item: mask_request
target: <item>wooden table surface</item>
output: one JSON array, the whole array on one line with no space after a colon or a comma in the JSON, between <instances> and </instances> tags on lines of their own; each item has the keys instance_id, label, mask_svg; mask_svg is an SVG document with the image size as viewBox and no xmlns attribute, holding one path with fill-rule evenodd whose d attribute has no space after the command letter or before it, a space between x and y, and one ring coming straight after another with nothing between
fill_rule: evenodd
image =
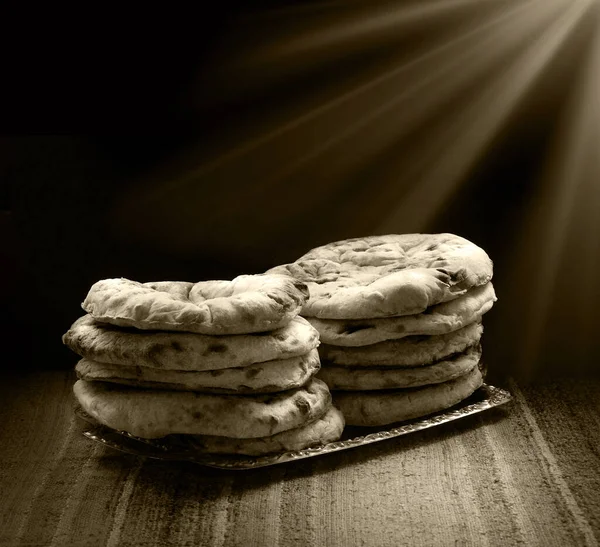
<instances>
[{"instance_id":1,"label":"wooden table surface","mask_svg":"<svg viewBox=\"0 0 600 547\"><path fill-rule=\"evenodd\" d=\"M535 545L546 546L597 545L600 538L600 380L568 380L520 385L509 379L499 386L511 390L515 398L506 406L399 438L336 453L270 467L246 471L220 471L191 464L146 459L117 452L84 438L81 433L85 425L74 416L71 389L74 379L72 371L43 371L3 376L0 389L0 489L1 495L0 546L142 545L173 546L336 546Z\"/></svg>"}]
</instances>

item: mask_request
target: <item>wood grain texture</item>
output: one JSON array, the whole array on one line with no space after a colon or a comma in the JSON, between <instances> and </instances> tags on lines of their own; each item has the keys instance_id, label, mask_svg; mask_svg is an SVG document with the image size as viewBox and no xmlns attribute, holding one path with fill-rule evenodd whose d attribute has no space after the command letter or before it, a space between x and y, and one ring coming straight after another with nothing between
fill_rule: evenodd
<instances>
[{"instance_id":1,"label":"wood grain texture","mask_svg":"<svg viewBox=\"0 0 600 547\"><path fill-rule=\"evenodd\" d=\"M174 463L136 458L93 444L81 435L83 425L73 417L71 389L73 372L51 371L21 376L5 376L0 384L0 490L4 494L0 517L0 545L121 546L238 546L373 545L384 546L489 545L597 545L600 538L600 383L569 380L525 385L506 382L516 399L508 407L496 409L449 424L385 442L274 467L238 472L212 470L188 463Z\"/></svg>"}]
</instances>

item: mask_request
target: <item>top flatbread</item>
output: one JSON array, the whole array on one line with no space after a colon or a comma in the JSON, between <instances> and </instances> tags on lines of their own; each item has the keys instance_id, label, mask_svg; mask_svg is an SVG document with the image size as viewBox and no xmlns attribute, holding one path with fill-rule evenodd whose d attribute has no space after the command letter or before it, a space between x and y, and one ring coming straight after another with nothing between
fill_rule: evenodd
<instances>
[{"instance_id":1,"label":"top flatbread","mask_svg":"<svg viewBox=\"0 0 600 547\"><path fill-rule=\"evenodd\" d=\"M217 280L194 283L186 282L159 282L141 283L122 278L100 280L92 286L81 306L98 321L120 326L128 326L144 330L161 330L180 331L214 335L251 333L269 331L283 326L296 316L308 298L308 290L305 284L288 276L259 274L261 275L241 275L230 281Z\"/></svg>"},{"instance_id":2,"label":"top flatbread","mask_svg":"<svg viewBox=\"0 0 600 547\"><path fill-rule=\"evenodd\" d=\"M407 234L399 235L372 236L335 242L313 249L293 263L272 268L267 273L286 274L307 284L310 292L310 298L301 311L303 316L331 319L359 319L410 315L420 313L432 305L452 300L465 293L470 288L488 283L492 277L493 269L492 261L482 249L464 238L451 234Z\"/></svg>"}]
</instances>

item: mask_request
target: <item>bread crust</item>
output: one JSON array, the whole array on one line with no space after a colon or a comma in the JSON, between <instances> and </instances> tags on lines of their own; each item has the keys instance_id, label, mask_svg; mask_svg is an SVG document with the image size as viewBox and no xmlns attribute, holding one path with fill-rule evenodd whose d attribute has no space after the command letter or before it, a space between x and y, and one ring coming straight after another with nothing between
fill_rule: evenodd
<instances>
[{"instance_id":1,"label":"bread crust","mask_svg":"<svg viewBox=\"0 0 600 547\"><path fill-rule=\"evenodd\" d=\"M479 343L483 333L483 325L479 322L475 322L455 331L439 335L414 335L395 340L389 340L365 346L348 347L320 344L318 349L323 365L352 366L367 367L371 366L382 367L413 367L429 365L444 358L464 351L469 347Z\"/></svg>"},{"instance_id":2,"label":"bread crust","mask_svg":"<svg viewBox=\"0 0 600 547\"><path fill-rule=\"evenodd\" d=\"M183 391L169 391L133 388L104 382L77 381L72 389L82 409L99 422L115 430L128 432L133 435L144 438L157 438L172 434L212 435L239 438L266 437L307 424L324 415L331 405L331 395L326 385L318 379L312 379L309 383L300 388L268 395L222 395Z\"/></svg>"},{"instance_id":3,"label":"bread crust","mask_svg":"<svg viewBox=\"0 0 600 547\"><path fill-rule=\"evenodd\" d=\"M370 345L389 340L396 340L415 335L439 335L456 331L471 323L480 321L482 316L490 310L497 299L493 286L491 282L485 285L474 288L454 300L433 306L422 313L406 316L352 320L319 319L311 317L307 318L319 333L321 342L329 345L353 347Z\"/></svg>"},{"instance_id":4,"label":"bread crust","mask_svg":"<svg viewBox=\"0 0 600 547\"><path fill-rule=\"evenodd\" d=\"M141 366L161 369L191 371L217 370L244 366L277 359L285 359L305 354L319 345L318 332L302 317L295 317L285 326L270 332L257 334L212 336L203 334L156 331L152 332L121 328L98 322L90 314L77 319L63 337L63 341L72 351L89 360L129 366Z\"/></svg>"},{"instance_id":5,"label":"bread crust","mask_svg":"<svg viewBox=\"0 0 600 547\"><path fill-rule=\"evenodd\" d=\"M364 426L381 426L425 416L451 407L468 397L483 384L483 379L478 367L474 367L471 371L453 380L435 385L416 388L380 391L336 391L332 392L334 404L342 411L347 425Z\"/></svg>"},{"instance_id":6,"label":"bread crust","mask_svg":"<svg viewBox=\"0 0 600 547\"><path fill-rule=\"evenodd\" d=\"M190 332L213 335L238 334L261 332L277 329L286 324L297 315L308 298L308 290L306 285L287 276L259 274L255 275L241 275L230 281L218 280L194 283L173 281L141 283L123 278L106 279L96 282L90 289L81 307L98 321L124 327L132 327L144 330L158 330Z\"/></svg>"},{"instance_id":7,"label":"bread crust","mask_svg":"<svg viewBox=\"0 0 600 547\"><path fill-rule=\"evenodd\" d=\"M469 289L489 283L493 274L493 264L484 250L464 238L451 234L414 234L374 236L337 241L313 249L292 263L272 268L268 273L286 274L308 285L311 298L303 305L302 316L325 319L364 319L419 314L434 305L452 300L466 293Z\"/></svg>"},{"instance_id":8,"label":"bread crust","mask_svg":"<svg viewBox=\"0 0 600 547\"><path fill-rule=\"evenodd\" d=\"M186 440L192 449L201 453L224 454L241 454L251 456L260 456L274 453L301 450L322 445L336 441L341 437L344 427L344 419L342 413L332 405L323 416L312 422L298 428L292 429L267 437L248 439L237 439L225 437L207 436L197 436Z\"/></svg>"},{"instance_id":9,"label":"bread crust","mask_svg":"<svg viewBox=\"0 0 600 547\"><path fill-rule=\"evenodd\" d=\"M320 361L317 349L313 349L307 354L287 359L279 359L258 363L244 367L227 368L209 371L193 371L160 369L148 367L118 365L83 359L78 362L75 368L77 374L80 379L91 381L102 381L145 388L235 394L270 393L297 388L307 383L320 370Z\"/></svg>"},{"instance_id":10,"label":"bread crust","mask_svg":"<svg viewBox=\"0 0 600 547\"><path fill-rule=\"evenodd\" d=\"M481 346L469 348L464 352L453 355L429 365L410 367L377 367L339 366L331 365L323 366L317 377L325 382L331 390L355 391L382 390L417 387L447 382L467 373L479 364L481 356Z\"/></svg>"}]
</instances>

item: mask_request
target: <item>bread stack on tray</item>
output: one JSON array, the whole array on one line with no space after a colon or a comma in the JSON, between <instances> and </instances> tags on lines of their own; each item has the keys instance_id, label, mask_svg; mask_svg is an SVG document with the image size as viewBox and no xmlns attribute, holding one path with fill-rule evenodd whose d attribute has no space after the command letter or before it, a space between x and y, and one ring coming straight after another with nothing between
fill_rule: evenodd
<instances>
[{"instance_id":1,"label":"bread stack on tray","mask_svg":"<svg viewBox=\"0 0 600 547\"><path fill-rule=\"evenodd\" d=\"M320 367L317 331L298 314L308 297L307 285L285 276L261 274L240 276L231 281L137 283L126 279L107 279L94 283L82 305L87 314L77 320L63 337L63 343L82 357L76 366L78 380L74 386L74 393L83 410L101 424L143 438L160 438L172 435L186 436L196 450L211 453L259 455L276 452L301 449L337 440L343 431L343 416L333 406L327 385L314 377Z\"/></svg>"},{"instance_id":2,"label":"bread stack on tray","mask_svg":"<svg viewBox=\"0 0 600 547\"><path fill-rule=\"evenodd\" d=\"M461 237L451 234L407 234L365 237L334 242L312 250L293 263L272 268L268 274L286 274L309 287L310 297L300 312L318 330L321 341L319 348L322 366L318 376L331 388L334 404L342 411L347 425L380 426L424 416L451 407L472 394L484 382L479 366L481 355L482 317L494 304L496 297L491 281L493 269L491 260L481 248Z\"/></svg>"}]
</instances>

